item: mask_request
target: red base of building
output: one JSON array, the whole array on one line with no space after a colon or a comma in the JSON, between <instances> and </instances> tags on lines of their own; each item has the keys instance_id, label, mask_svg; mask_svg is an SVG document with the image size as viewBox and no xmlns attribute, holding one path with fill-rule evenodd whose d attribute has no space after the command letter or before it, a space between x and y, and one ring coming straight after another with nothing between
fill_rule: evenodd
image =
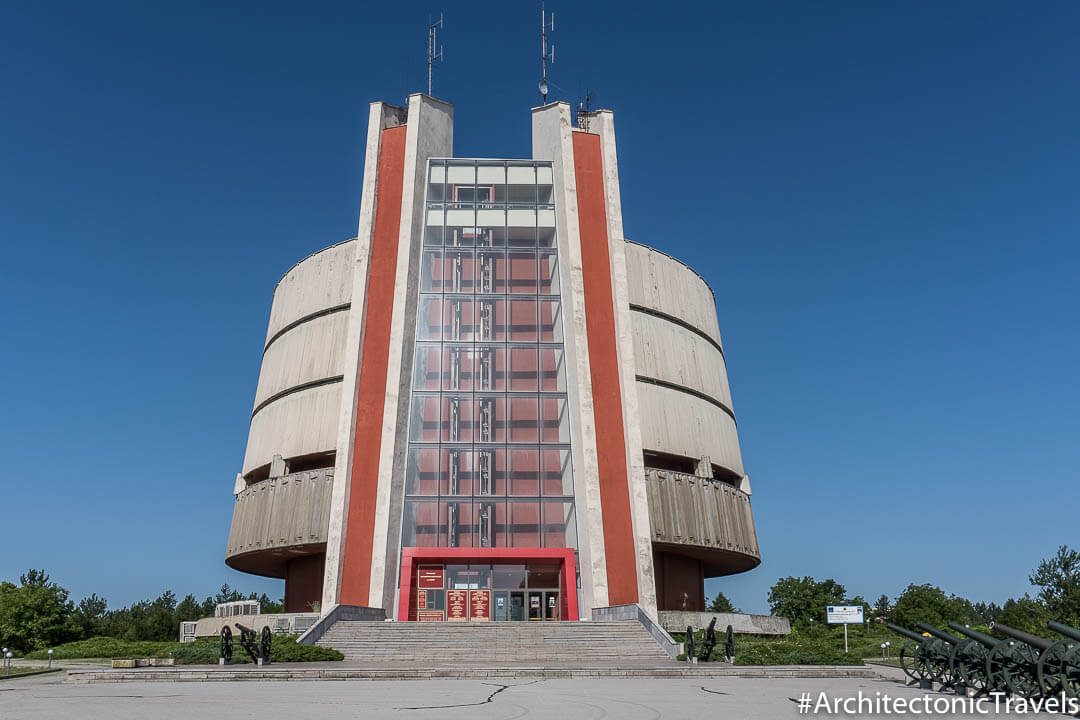
<instances>
[{"instance_id":1,"label":"red base of building","mask_svg":"<svg viewBox=\"0 0 1080 720\"><path fill-rule=\"evenodd\" d=\"M403 548L398 604L398 621L446 621L579 620L574 550L569 548L434 548ZM499 575L512 579L522 573L525 578L542 577L543 589L528 587L524 579L519 586L516 579L504 587L498 580ZM473 583L458 577L469 573L477 579Z\"/></svg>"}]
</instances>

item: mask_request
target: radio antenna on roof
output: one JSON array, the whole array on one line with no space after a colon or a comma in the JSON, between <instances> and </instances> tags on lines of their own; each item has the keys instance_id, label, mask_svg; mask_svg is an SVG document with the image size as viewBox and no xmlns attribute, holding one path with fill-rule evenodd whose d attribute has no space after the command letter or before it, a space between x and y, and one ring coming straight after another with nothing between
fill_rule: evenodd
<instances>
[{"instance_id":1,"label":"radio antenna on roof","mask_svg":"<svg viewBox=\"0 0 1080 720\"><path fill-rule=\"evenodd\" d=\"M553 43L549 48L547 41L547 34L549 30L549 23L546 13L544 4L542 2L541 13L541 49L542 77L539 84L539 88L542 98L543 104L546 104L546 99L548 94L547 71L547 67L548 63L554 64L554 54L555 48ZM550 31L554 32L554 12L550 16Z\"/></svg>"},{"instance_id":2,"label":"radio antenna on roof","mask_svg":"<svg viewBox=\"0 0 1080 720\"><path fill-rule=\"evenodd\" d=\"M444 25L443 13L440 11L440 16L437 22L432 23L429 15L429 20L427 46L427 95L433 96L432 83L434 63L443 61L443 49L440 44L436 53L436 33L437 29L442 29Z\"/></svg>"}]
</instances>

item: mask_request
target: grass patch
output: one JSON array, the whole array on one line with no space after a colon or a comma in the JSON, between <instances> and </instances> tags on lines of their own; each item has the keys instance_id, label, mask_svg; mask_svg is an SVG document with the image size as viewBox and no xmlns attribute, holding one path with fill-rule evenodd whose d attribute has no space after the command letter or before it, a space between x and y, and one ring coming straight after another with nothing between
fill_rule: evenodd
<instances>
[{"instance_id":1,"label":"grass patch","mask_svg":"<svg viewBox=\"0 0 1080 720\"><path fill-rule=\"evenodd\" d=\"M763 637L743 635L735 635L735 665L864 665L864 659L881 658L881 642L891 641L894 663L905 640L878 623L864 626L849 626L849 653L844 653L844 639L842 626L793 631L791 635L778 637ZM713 651L709 661L716 662L724 660L724 632L718 632L719 643ZM676 642L685 642L685 633L671 633ZM696 631L695 636L699 650L703 637L703 631Z\"/></svg>"},{"instance_id":2,"label":"grass patch","mask_svg":"<svg viewBox=\"0 0 1080 720\"><path fill-rule=\"evenodd\" d=\"M191 643L143 641L124 641L108 637L97 637L86 640L69 643L54 648L53 660L96 658L110 659L117 658L175 658L177 664L218 664L220 641L216 638L204 638ZM271 662L305 662L342 660L344 656L336 650L319 646L303 645L296 642L296 636L274 636L272 643ZM251 663L250 658L240 645L234 643L233 664ZM25 655L30 659L47 659L47 651L39 650Z\"/></svg>"},{"instance_id":3,"label":"grass patch","mask_svg":"<svg viewBox=\"0 0 1080 720\"><path fill-rule=\"evenodd\" d=\"M62 669L58 667L50 668L46 666L24 666L16 667L14 666L7 670L0 670L0 680L29 676L54 672L58 672Z\"/></svg>"}]
</instances>

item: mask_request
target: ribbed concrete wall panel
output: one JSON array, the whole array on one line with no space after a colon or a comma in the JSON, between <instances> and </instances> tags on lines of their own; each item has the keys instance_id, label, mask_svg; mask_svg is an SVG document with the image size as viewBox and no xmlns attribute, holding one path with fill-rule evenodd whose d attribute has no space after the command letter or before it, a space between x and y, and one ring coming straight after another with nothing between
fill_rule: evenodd
<instances>
[{"instance_id":1,"label":"ribbed concrete wall panel","mask_svg":"<svg viewBox=\"0 0 1080 720\"><path fill-rule=\"evenodd\" d=\"M643 449L692 458L710 457L712 463L722 466L740 476L744 474L735 421L722 409L709 401L681 391L638 381L637 386Z\"/></svg>"},{"instance_id":2,"label":"ribbed concrete wall panel","mask_svg":"<svg viewBox=\"0 0 1080 720\"><path fill-rule=\"evenodd\" d=\"M630 304L645 307L679 319L703 332L720 344L721 340L714 298L710 289L703 279L686 265L661 252L633 242L627 242L625 247Z\"/></svg>"},{"instance_id":3,"label":"ribbed concrete wall panel","mask_svg":"<svg viewBox=\"0 0 1080 720\"><path fill-rule=\"evenodd\" d=\"M330 495L333 482L333 467L312 471L306 471L269 479L252 484L236 496L233 517L226 552L226 558L258 551L325 543L327 535Z\"/></svg>"},{"instance_id":4,"label":"ribbed concrete wall panel","mask_svg":"<svg viewBox=\"0 0 1080 720\"><path fill-rule=\"evenodd\" d=\"M757 564L761 557L753 521L750 497L734 487L722 482L669 471L646 469L646 482L649 498L652 540L656 543L726 551L747 556L747 561Z\"/></svg>"},{"instance_id":5,"label":"ribbed concrete wall panel","mask_svg":"<svg viewBox=\"0 0 1080 720\"><path fill-rule=\"evenodd\" d=\"M706 339L686 328L658 317L631 312L634 347L635 373L639 375L680 385L704 394L732 408L731 399L724 357L721 351Z\"/></svg>"},{"instance_id":6,"label":"ribbed concrete wall panel","mask_svg":"<svg viewBox=\"0 0 1080 720\"><path fill-rule=\"evenodd\" d=\"M242 473L246 475L254 469L270 463L275 454L288 458L336 450L341 383L335 382L330 384L302 390L276 400L263 408L252 418Z\"/></svg>"},{"instance_id":7,"label":"ribbed concrete wall panel","mask_svg":"<svg viewBox=\"0 0 1080 720\"><path fill-rule=\"evenodd\" d=\"M343 356L348 328L349 312L336 312L312 319L292 328L280 336L267 348L262 360L254 407L258 406L274 395L304 384L342 375Z\"/></svg>"},{"instance_id":8,"label":"ribbed concrete wall panel","mask_svg":"<svg viewBox=\"0 0 1080 720\"><path fill-rule=\"evenodd\" d=\"M275 289L266 339L267 342L283 328L306 316L350 302L352 289L351 275L357 244L353 239L327 248L317 252L301 261L286 273Z\"/></svg>"}]
</instances>

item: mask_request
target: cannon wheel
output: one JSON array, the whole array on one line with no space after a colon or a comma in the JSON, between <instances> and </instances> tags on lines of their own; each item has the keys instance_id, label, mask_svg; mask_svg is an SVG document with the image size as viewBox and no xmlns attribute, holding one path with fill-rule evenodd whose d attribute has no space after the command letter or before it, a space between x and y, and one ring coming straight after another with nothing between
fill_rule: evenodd
<instances>
[{"instance_id":1,"label":"cannon wheel","mask_svg":"<svg viewBox=\"0 0 1080 720\"><path fill-rule=\"evenodd\" d=\"M956 645L950 658L950 672L961 684L978 692L987 692L987 681L985 673L985 660L986 650L980 643L969 638L962 641Z\"/></svg>"},{"instance_id":2,"label":"cannon wheel","mask_svg":"<svg viewBox=\"0 0 1080 720\"><path fill-rule=\"evenodd\" d=\"M1071 646L1068 641L1063 640L1055 643L1039 656L1036 673L1039 686L1044 697L1050 697L1056 695L1063 690L1065 675L1067 670L1066 657Z\"/></svg>"},{"instance_id":3,"label":"cannon wheel","mask_svg":"<svg viewBox=\"0 0 1080 720\"><path fill-rule=\"evenodd\" d=\"M269 661L271 654L271 647L272 639L271 632L268 626L264 626L261 632L260 649L260 657L265 661Z\"/></svg>"},{"instance_id":4,"label":"cannon wheel","mask_svg":"<svg viewBox=\"0 0 1080 720\"><path fill-rule=\"evenodd\" d=\"M987 668L992 687L998 690L1007 689L1010 693L1027 698L1037 697L1040 692L1037 676L1038 652L1026 644L1004 641L996 645L987 656Z\"/></svg>"},{"instance_id":5,"label":"cannon wheel","mask_svg":"<svg viewBox=\"0 0 1080 720\"><path fill-rule=\"evenodd\" d=\"M911 679L917 683L930 677L930 673L922 646L911 641L907 641L901 650L900 655L900 664L902 669Z\"/></svg>"},{"instance_id":6,"label":"cannon wheel","mask_svg":"<svg viewBox=\"0 0 1080 720\"><path fill-rule=\"evenodd\" d=\"M955 683L955 677L951 670L951 659L952 647L945 646L949 648L942 653L940 646L937 647L938 652L931 656L927 653L927 663L930 668L932 681L938 682L943 688L952 687ZM944 641L937 641L943 645Z\"/></svg>"},{"instance_id":7,"label":"cannon wheel","mask_svg":"<svg viewBox=\"0 0 1080 720\"><path fill-rule=\"evenodd\" d=\"M233 646L232 633L229 627L227 626L222 628L220 635L220 653L219 657L223 658L227 664L231 663Z\"/></svg>"}]
</instances>

